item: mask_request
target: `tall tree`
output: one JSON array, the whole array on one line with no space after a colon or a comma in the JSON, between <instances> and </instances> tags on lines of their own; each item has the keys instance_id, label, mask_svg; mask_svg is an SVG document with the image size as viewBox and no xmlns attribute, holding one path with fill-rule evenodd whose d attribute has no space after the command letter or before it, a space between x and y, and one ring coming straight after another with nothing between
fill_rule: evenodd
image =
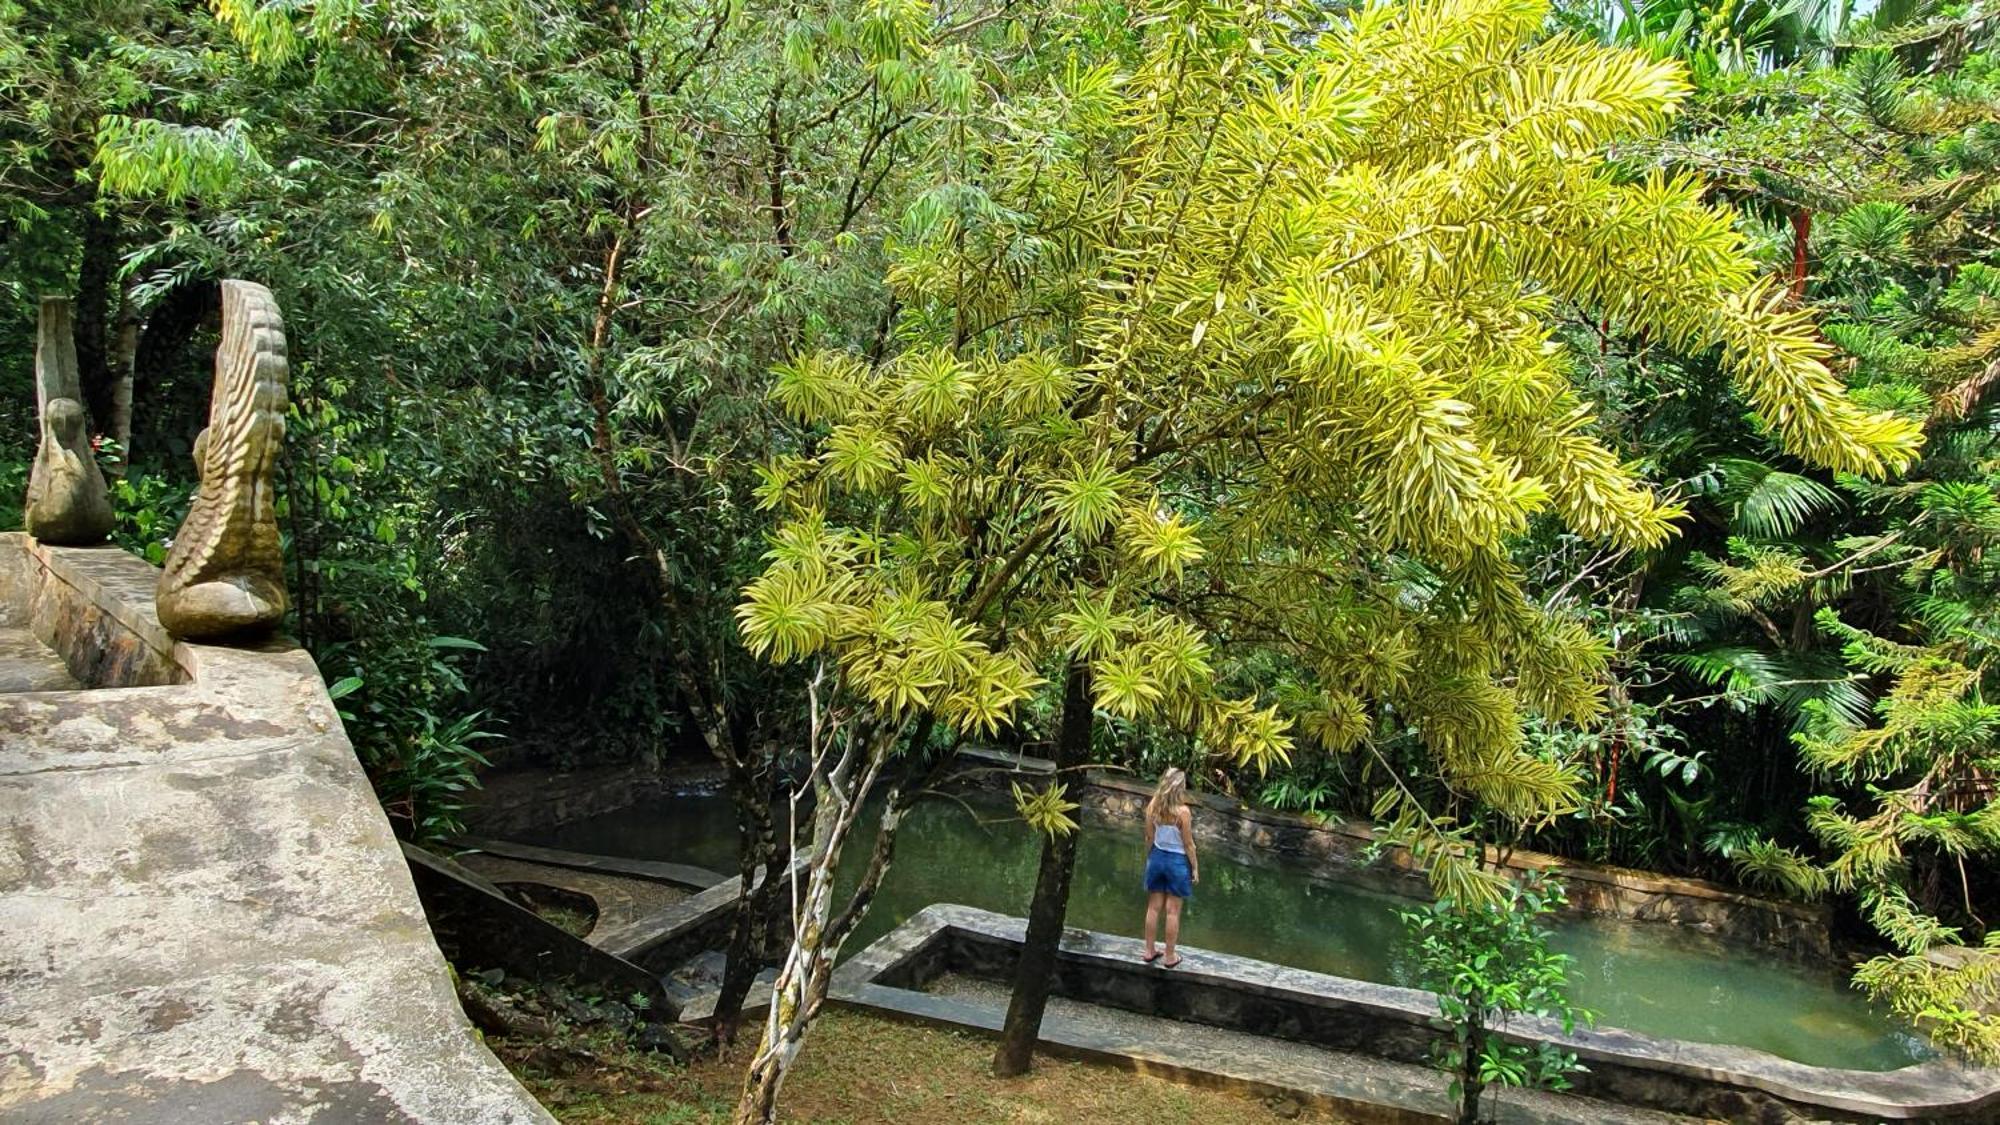
<instances>
[{"instance_id":1,"label":"tall tree","mask_svg":"<svg viewBox=\"0 0 2000 1125\"><path fill-rule=\"evenodd\" d=\"M1600 153L1660 128L1687 93L1674 65L1564 37L1543 40L1544 5L1513 0L1446 0L1357 10L1303 42L1292 8L1176 3L1132 22L1129 67L1073 44L1074 64L1000 105L995 129L966 143L950 180L915 204L891 276L903 304L896 356L811 352L781 369L774 393L819 438L768 468L765 500L785 514L771 556L739 610L746 641L775 660L829 660L855 707L879 718L933 713L944 726L977 731L1002 722L1055 660L1088 659L1100 710L1189 728L1215 752L1254 764L1289 754L1291 721L1277 703L1221 692L1209 679L1211 638L1174 605L1194 565L1219 593L1316 627L1295 646L1334 730L1351 731L1388 712L1421 731L1443 782L1518 819L1545 817L1567 807L1574 777L1523 749L1518 712L1584 717L1600 706L1605 649L1586 632L1525 598L1506 543L1538 513L1628 547L1660 543L1677 512L1599 444L1546 321L1553 300L1572 301L1689 347L1715 346L1774 432L1801 455L1844 470L1875 474L1907 464L1921 437L1906 419L1857 407L1822 362L1830 351L1759 274L1727 212L1707 205L1693 178L1624 178ZM1399 797L1380 812L1431 857L1441 890L1476 898L1489 878L1433 817ZM746 1094L738 1119L758 1120L771 1103Z\"/></svg>"}]
</instances>

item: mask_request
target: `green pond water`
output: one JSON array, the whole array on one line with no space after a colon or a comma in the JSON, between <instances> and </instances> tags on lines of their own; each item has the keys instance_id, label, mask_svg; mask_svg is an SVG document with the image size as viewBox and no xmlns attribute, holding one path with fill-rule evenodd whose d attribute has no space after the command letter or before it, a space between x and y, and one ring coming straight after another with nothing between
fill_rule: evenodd
<instances>
[{"instance_id":1,"label":"green pond water","mask_svg":"<svg viewBox=\"0 0 2000 1125\"><path fill-rule=\"evenodd\" d=\"M1555 945L1573 958L1572 999L1598 1014L1598 1024L1659 1036L1751 1047L1811 1065L1873 1070L1896 1069L1928 1056L1920 1042L1874 1012L1838 975L1670 927L1578 918L1557 923ZM1386 983L1413 984L1413 968L1401 951L1399 911L1411 901L1323 879L1295 863L1256 862L1212 848L1203 853L1203 879L1184 915L1182 943L1320 972ZM1032 894L1039 852L1037 840L1003 808L934 800L914 808L901 832L895 862L870 912L845 951L856 952L928 905L945 901L1023 916ZM735 826L726 799L688 795L574 823L542 835L537 842L577 851L693 863L727 873L735 869ZM1143 920L1144 845L1139 830L1084 825L1068 921L1071 926L1136 934ZM867 857L872 830L844 855L843 872L852 881Z\"/></svg>"}]
</instances>

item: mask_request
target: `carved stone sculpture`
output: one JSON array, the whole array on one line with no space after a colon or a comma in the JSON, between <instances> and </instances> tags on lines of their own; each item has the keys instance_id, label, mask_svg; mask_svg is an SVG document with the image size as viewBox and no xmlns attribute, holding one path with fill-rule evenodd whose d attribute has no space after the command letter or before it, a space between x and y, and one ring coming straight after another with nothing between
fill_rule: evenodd
<instances>
[{"instance_id":1,"label":"carved stone sculpture","mask_svg":"<svg viewBox=\"0 0 2000 1125\"><path fill-rule=\"evenodd\" d=\"M69 299L49 296L41 301L35 366L40 432L39 447L30 470L24 525L33 537L50 544L81 546L104 542L114 523L105 483L92 451L86 422Z\"/></svg>"},{"instance_id":2,"label":"carved stone sculpture","mask_svg":"<svg viewBox=\"0 0 2000 1125\"><path fill-rule=\"evenodd\" d=\"M176 638L209 640L269 629L281 619L287 604L275 507L274 466L285 431L288 363L281 314L269 289L249 281L222 281L222 330L208 424L196 440L194 454L200 483L189 513L176 535L157 590L157 612L161 622Z\"/></svg>"}]
</instances>

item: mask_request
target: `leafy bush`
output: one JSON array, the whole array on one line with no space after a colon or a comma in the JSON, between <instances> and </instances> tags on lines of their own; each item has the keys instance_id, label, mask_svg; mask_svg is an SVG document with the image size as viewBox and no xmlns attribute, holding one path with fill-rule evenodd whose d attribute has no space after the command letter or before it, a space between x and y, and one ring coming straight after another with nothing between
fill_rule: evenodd
<instances>
[{"instance_id":1,"label":"leafy bush","mask_svg":"<svg viewBox=\"0 0 2000 1125\"><path fill-rule=\"evenodd\" d=\"M476 744L498 737L483 711L460 712L454 707L467 690L453 659L459 651L484 651L477 643L458 637L412 635L387 645L375 638L366 646L348 643L329 646L322 661L333 681L329 692L344 704L340 713L390 816L406 822L408 832L420 842L455 835L464 829L460 818L470 791L479 787L476 770L491 765Z\"/></svg>"},{"instance_id":2,"label":"leafy bush","mask_svg":"<svg viewBox=\"0 0 2000 1125\"><path fill-rule=\"evenodd\" d=\"M1568 1089L1567 1075L1581 1069L1574 1054L1545 1043L1528 1046L1493 1037L1494 1027L1512 1015L1525 1014L1559 1019L1566 1032L1593 1016L1571 1005L1567 996L1569 957L1550 950L1543 918L1566 901L1560 884L1538 875L1508 886L1500 902L1462 905L1445 899L1402 915L1424 985L1437 993L1441 1019L1452 1035L1438 1053L1437 1066L1453 1075L1452 1094L1460 1102L1459 1124L1470 1125L1478 1121L1481 1095L1488 1085Z\"/></svg>"},{"instance_id":3,"label":"leafy bush","mask_svg":"<svg viewBox=\"0 0 2000 1125\"><path fill-rule=\"evenodd\" d=\"M164 563L172 540L188 510L194 490L193 481L180 481L155 473L136 472L108 482L115 515L112 537L116 544L158 566Z\"/></svg>"}]
</instances>

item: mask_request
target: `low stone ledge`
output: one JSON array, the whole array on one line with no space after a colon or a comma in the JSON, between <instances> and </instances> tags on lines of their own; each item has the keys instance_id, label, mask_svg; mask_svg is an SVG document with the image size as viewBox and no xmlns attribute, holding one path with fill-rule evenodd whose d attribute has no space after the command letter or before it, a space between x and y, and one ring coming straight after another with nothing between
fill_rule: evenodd
<instances>
[{"instance_id":1,"label":"low stone ledge","mask_svg":"<svg viewBox=\"0 0 2000 1125\"><path fill-rule=\"evenodd\" d=\"M741 878L732 876L697 894L669 906L655 914L613 929L594 931L589 937L590 943L652 971L665 974L703 951L723 947L727 941L741 894ZM805 878L808 861L806 856L796 856L790 868L789 878ZM762 872L753 886L761 885Z\"/></svg>"},{"instance_id":2,"label":"low stone ledge","mask_svg":"<svg viewBox=\"0 0 2000 1125\"><path fill-rule=\"evenodd\" d=\"M1328 1111L1358 1125L1439 1125L1455 1119L1446 1076L1430 1068L1135 1013L1120 1019L1120 1010L1052 997L1037 1040L1043 1052L1102 1063L1180 1082L1262 1097L1279 1096ZM928 977L887 984L912 963L907 955L891 974L869 979L867 964L838 978L830 999L881 1016L996 1034L1005 1022L1007 984L993 981L991 1002L971 1001L927 990L955 967L948 961L959 945L947 919L927 929L921 917L912 919L906 935L933 967ZM1541 1091L1517 1090L1487 1099L1485 1109L1502 1125L1696 1125L1692 1118ZM894 933L872 947L879 955L896 945Z\"/></svg>"},{"instance_id":3,"label":"low stone ledge","mask_svg":"<svg viewBox=\"0 0 2000 1125\"><path fill-rule=\"evenodd\" d=\"M1577 1092L1605 1100L1700 1116L1763 1121L1993 1120L2000 1115L2000 1071L1940 1059L1886 1072L1813 1067L1747 1048L1656 1038L1614 1029L1584 1029L1566 1034L1552 1021L1521 1019L1509 1023L1502 1033L1523 1042L1549 1042L1577 1053L1590 1069L1576 1077ZM1435 997L1423 991L1312 973L1235 956L1183 948L1184 964L1169 973L1139 963L1137 939L1075 930L1064 939L1057 969L1056 994L1091 1003L1408 1062L1423 1060L1440 1034L1434 1024ZM865 1004L870 986L915 990L947 969L1001 981L1009 978L1026 926L1022 920L953 904L929 907L841 967L834 981L835 998Z\"/></svg>"},{"instance_id":4,"label":"low stone ledge","mask_svg":"<svg viewBox=\"0 0 2000 1125\"><path fill-rule=\"evenodd\" d=\"M78 681L89 687L134 687L187 683L192 677L176 658L176 643L152 613L153 586L159 572L115 547L51 548L19 532L0 535L0 605L8 606L41 642L58 654Z\"/></svg>"},{"instance_id":5,"label":"low stone ledge","mask_svg":"<svg viewBox=\"0 0 2000 1125\"><path fill-rule=\"evenodd\" d=\"M479 837L464 837L452 842L458 847L545 866L566 868L659 883L699 892L725 882L729 877L705 868L687 864L584 853Z\"/></svg>"}]
</instances>

